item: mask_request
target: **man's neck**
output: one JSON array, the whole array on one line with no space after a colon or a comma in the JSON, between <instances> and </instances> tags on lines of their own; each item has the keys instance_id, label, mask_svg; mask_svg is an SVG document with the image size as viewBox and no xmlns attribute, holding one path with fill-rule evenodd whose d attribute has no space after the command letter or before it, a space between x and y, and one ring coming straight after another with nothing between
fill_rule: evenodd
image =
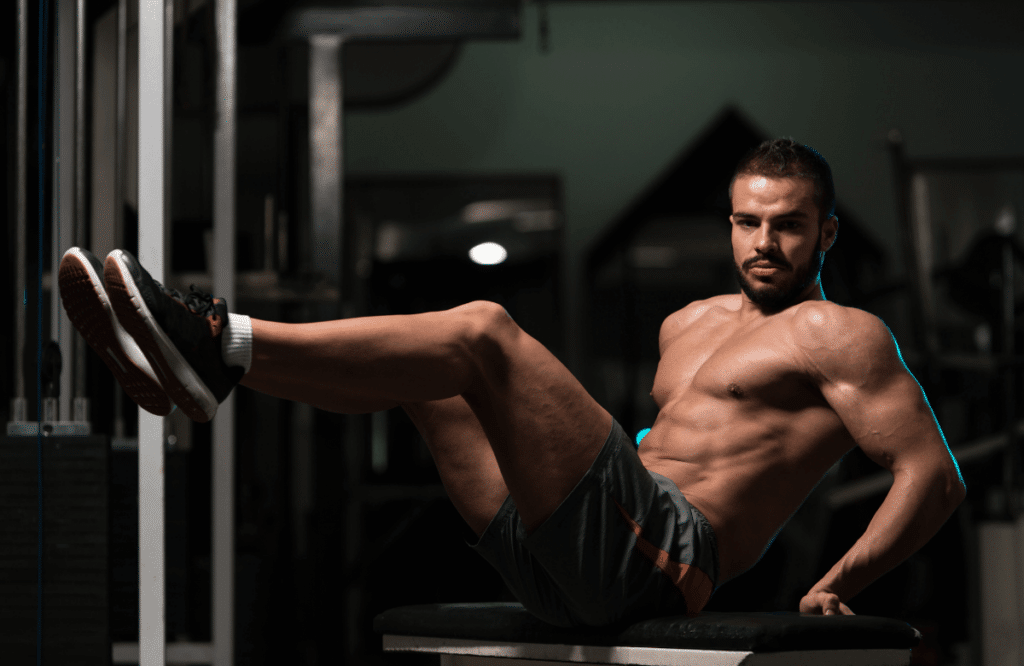
<instances>
[{"instance_id":1,"label":"man's neck","mask_svg":"<svg viewBox=\"0 0 1024 666\"><path fill-rule=\"evenodd\" d=\"M819 279L807 287L803 293L786 306L776 309L767 309L753 302L746 293L740 292L741 300L741 306L739 310L740 317L745 320L772 316L803 302L812 301L823 301L828 300L825 296Z\"/></svg>"}]
</instances>

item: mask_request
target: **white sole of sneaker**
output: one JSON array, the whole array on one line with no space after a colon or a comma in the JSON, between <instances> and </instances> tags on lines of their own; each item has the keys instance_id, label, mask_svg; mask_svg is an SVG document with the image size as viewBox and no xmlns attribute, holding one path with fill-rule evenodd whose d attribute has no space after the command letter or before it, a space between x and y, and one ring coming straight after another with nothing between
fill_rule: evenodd
<instances>
[{"instance_id":1,"label":"white sole of sneaker","mask_svg":"<svg viewBox=\"0 0 1024 666\"><path fill-rule=\"evenodd\" d=\"M142 408L159 416L167 416L175 406L155 375L150 364L137 344L118 322L104 286L103 276L97 273L95 268L80 248L74 247L65 252L59 267L58 281L63 306L73 324L86 341L103 360L130 398Z\"/></svg>"},{"instance_id":2,"label":"white sole of sneaker","mask_svg":"<svg viewBox=\"0 0 1024 666\"><path fill-rule=\"evenodd\" d=\"M134 337L173 401L191 419L198 422L206 422L212 419L218 407L218 402L212 393L163 330L155 321L125 263L122 250L115 250L107 256L104 273L114 310L123 327Z\"/></svg>"}]
</instances>

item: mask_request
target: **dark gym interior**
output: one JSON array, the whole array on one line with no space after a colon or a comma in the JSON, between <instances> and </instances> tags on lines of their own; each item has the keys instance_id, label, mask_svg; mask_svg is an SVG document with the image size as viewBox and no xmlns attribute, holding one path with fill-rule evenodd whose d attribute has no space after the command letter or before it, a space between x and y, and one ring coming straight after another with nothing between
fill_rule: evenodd
<instances>
[{"instance_id":1,"label":"dark gym interior","mask_svg":"<svg viewBox=\"0 0 1024 666\"><path fill-rule=\"evenodd\" d=\"M968 487L967 498L929 544L850 601L857 613L904 619L923 633L912 663L990 666L1024 662L1024 501L1020 452L1024 291L1024 9L1015 2L840 1L378 0L19 0L1 8L0 73L7 297L0 311L0 419L8 425L0 458L0 625L0 661L7 663L137 663L146 593L140 586L140 514L161 514L163 637L167 645L195 645L202 664L413 664L414 658L383 655L370 623L382 610L406 604L513 600L500 577L465 545L475 538L447 499L425 443L402 410L346 417L239 388L226 424L197 424L176 412L160 424L162 507L147 496L140 415L96 354L77 339L55 298L56 266L68 246L161 252L165 284L211 290L230 266L234 309L256 318L287 322L435 311L476 300L494 301L557 356L632 436L651 426L658 412L651 395L662 319L694 300L738 291L730 250L728 185L739 157L766 138L790 136L824 154L834 174L840 230L820 277L827 299L875 314L888 325L927 396ZM795 611L801 597L863 532L888 489L889 475L855 448L825 476L754 568L717 590L708 611ZM147 159L147 75L162 78L162 160ZM62 619L61 609L88 601L96 606L85 625ZM162 224L143 207L153 183L162 183ZM162 15L163 43L145 31L153 13ZM57 546L78 540L85 555L66 559ZM218 229L225 205L232 222L226 246ZM235 85L229 100L221 94L226 71Z\"/></svg>"}]
</instances>

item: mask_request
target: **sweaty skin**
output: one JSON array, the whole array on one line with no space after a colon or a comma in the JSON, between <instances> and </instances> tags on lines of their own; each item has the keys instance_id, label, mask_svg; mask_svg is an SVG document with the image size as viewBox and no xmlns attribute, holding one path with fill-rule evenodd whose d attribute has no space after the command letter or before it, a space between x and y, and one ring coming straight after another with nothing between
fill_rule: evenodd
<instances>
[{"instance_id":1,"label":"sweaty skin","mask_svg":"<svg viewBox=\"0 0 1024 666\"><path fill-rule=\"evenodd\" d=\"M722 581L730 579L755 564L782 523L786 521L833 463L856 444L814 383L793 331L802 306L768 317L745 321L740 318L741 296L729 294L693 304L666 319L661 338L662 357L651 394L660 409L657 420L641 444L639 454L646 467L675 481L685 496L710 519L719 541Z\"/></svg>"},{"instance_id":2,"label":"sweaty skin","mask_svg":"<svg viewBox=\"0 0 1024 666\"><path fill-rule=\"evenodd\" d=\"M733 251L744 292L694 302L665 319L660 336L661 359L651 394L661 411L638 452L647 468L675 481L684 495L711 521L719 544L721 583L754 565L778 531L832 465L854 446L860 446L868 456L894 473L894 485L863 536L801 602L801 612L851 613L844 602L923 545L938 529L965 495L962 479L922 391L904 365L888 329L873 315L825 301L817 276L817 253L831 248L839 223L833 216L820 225L810 180L748 176L737 179L733 193ZM790 305L767 308L751 298L799 289Z\"/></svg>"},{"instance_id":3,"label":"sweaty skin","mask_svg":"<svg viewBox=\"0 0 1024 666\"><path fill-rule=\"evenodd\" d=\"M822 256L835 241L839 220L821 215L808 179L747 176L736 179L732 193L732 248L742 293L696 302L666 318L660 333L661 358L652 393L661 411L639 450L646 467L671 479L714 526L720 557L720 583L753 566L773 537L831 465L855 445L893 473L893 486L862 537L800 601L801 612L850 613L846 601L926 543L964 497L963 482L919 385L905 367L887 327L873 315L825 301L818 279ZM255 390L340 413L366 413L402 406L424 436L453 505L477 534L481 534L510 494L528 533L544 522L575 487L595 459L611 427L612 417L547 349L519 328L497 303L476 302L442 312L294 324L252 320L253 362L241 383Z\"/></svg>"}]
</instances>

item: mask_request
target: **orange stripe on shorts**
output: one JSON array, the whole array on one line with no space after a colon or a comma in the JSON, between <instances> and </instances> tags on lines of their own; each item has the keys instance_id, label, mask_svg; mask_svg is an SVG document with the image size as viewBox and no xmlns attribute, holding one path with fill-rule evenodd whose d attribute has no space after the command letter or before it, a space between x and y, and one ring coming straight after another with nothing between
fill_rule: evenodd
<instances>
[{"instance_id":1,"label":"orange stripe on shorts","mask_svg":"<svg viewBox=\"0 0 1024 666\"><path fill-rule=\"evenodd\" d=\"M624 519L637 537L636 547L639 552L658 567L663 573L669 577L682 594L687 606L687 615L696 616L709 600L714 588L710 578L698 567L673 561L667 552L657 547L642 536L643 528L629 514L621 504L615 501Z\"/></svg>"}]
</instances>

